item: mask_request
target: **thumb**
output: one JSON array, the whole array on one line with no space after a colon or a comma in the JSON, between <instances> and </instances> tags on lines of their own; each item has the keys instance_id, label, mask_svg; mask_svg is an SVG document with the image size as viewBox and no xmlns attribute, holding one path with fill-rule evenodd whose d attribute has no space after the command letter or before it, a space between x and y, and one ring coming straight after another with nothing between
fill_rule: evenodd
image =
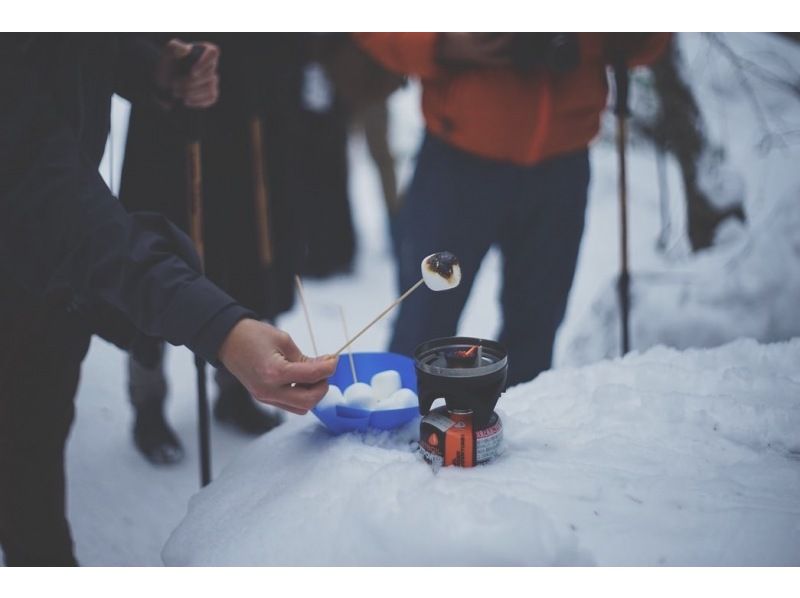
<instances>
[{"instance_id":1,"label":"thumb","mask_svg":"<svg viewBox=\"0 0 800 598\"><path fill-rule=\"evenodd\" d=\"M313 384L326 379L333 375L337 369L338 359L333 356L324 356L300 362L291 362L287 364L285 372L289 380L293 382L308 384Z\"/></svg>"},{"instance_id":2,"label":"thumb","mask_svg":"<svg viewBox=\"0 0 800 598\"><path fill-rule=\"evenodd\" d=\"M308 360L308 359L297 346L290 335L283 331L276 329L277 333L275 344L277 348L286 359L288 362L300 362Z\"/></svg>"},{"instance_id":3,"label":"thumb","mask_svg":"<svg viewBox=\"0 0 800 598\"><path fill-rule=\"evenodd\" d=\"M166 47L167 51L173 58L178 59L182 58L188 55L192 48L192 44L186 43L177 38L173 38L167 43Z\"/></svg>"}]
</instances>

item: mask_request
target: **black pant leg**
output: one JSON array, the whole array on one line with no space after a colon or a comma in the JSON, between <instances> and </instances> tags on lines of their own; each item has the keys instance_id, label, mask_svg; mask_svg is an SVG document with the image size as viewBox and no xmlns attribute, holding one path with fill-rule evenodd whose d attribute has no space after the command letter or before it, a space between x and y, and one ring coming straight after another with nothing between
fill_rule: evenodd
<instances>
[{"instance_id":1,"label":"black pant leg","mask_svg":"<svg viewBox=\"0 0 800 598\"><path fill-rule=\"evenodd\" d=\"M64 468L64 448L74 416L74 397L78 384L81 362L88 348L90 335L63 312L54 316L46 310L32 310L22 316L18 313L0 320L0 429L0 538L7 566L63 566L76 565L70 531L66 516L66 484Z\"/></svg>"},{"instance_id":2,"label":"black pant leg","mask_svg":"<svg viewBox=\"0 0 800 598\"><path fill-rule=\"evenodd\" d=\"M459 150L428 134L419 155L416 169L398 218L397 238L399 294L407 290L422 277L420 263L427 255L440 251L450 251L460 259L462 275L460 286L444 292L433 292L424 287L412 294L400 305L389 350L401 354L411 355L418 344L432 338L456 335L460 317L483 259L497 235L499 215L510 191L509 168Z\"/></svg>"},{"instance_id":3,"label":"black pant leg","mask_svg":"<svg viewBox=\"0 0 800 598\"><path fill-rule=\"evenodd\" d=\"M577 262L584 226L589 178L588 152L584 150L555 158L524 170L520 180L516 205L509 212L510 217L503 228L500 241L504 264L502 295L503 329L499 340L509 351L509 386L530 380L551 367L555 337L564 316Z\"/></svg>"}]
</instances>

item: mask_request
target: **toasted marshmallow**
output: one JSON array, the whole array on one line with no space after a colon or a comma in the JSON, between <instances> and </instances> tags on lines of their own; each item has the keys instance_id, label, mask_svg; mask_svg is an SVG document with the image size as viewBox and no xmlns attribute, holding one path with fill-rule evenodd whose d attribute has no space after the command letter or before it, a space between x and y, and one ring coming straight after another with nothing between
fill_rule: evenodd
<instances>
[{"instance_id":1,"label":"toasted marshmallow","mask_svg":"<svg viewBox=\"0 0 800 598\"><path fill-rule=\"evenodd\" d=\"M434 291L440 291L453 289L459 285L461 278L461 268L457 257L449 252L445 251L429 255L422 261L421 266L422 277L427 287Z\"/></svg>"}]
</instances>

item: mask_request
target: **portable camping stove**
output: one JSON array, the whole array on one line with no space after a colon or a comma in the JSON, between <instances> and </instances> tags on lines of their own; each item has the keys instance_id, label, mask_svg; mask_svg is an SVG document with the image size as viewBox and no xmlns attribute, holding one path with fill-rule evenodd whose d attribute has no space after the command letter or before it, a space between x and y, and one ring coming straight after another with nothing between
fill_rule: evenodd
<instances>
[{"instance_id":1,"label":"portable camping stove","mask_svg":"<svg viewBox=\"0 0 800 598\"><path fill-rule=\"evenodd\" d=\"M502 441L502 421L494 411L498 399L506 388L508 362L506 349L494 341L468 337L450 337L431 340L420 345L414 351L420 412L423 416L420 425L420 449L424 458L435 467L452 465L468 467L489 461L497 455ZM432 404L439 398L444 398L445 406L431 410Z\"/></svg>"}]
</instances>

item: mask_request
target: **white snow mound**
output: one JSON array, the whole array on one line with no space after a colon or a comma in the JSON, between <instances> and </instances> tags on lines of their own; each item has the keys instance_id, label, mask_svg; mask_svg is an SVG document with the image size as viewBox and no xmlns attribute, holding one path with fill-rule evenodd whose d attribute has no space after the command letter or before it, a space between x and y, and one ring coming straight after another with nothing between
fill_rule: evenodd
<instances>
[{"instance_id":1,"label":"white snow mound","mask_svg":"<svg viewBox=\"0 0 800 598\"><path fill-rule=\"evenodd\" d=\"M741 338L753 338L763 342L783 341L800 335L800 196L799 189L787 195L759 220L752 223L734 246L714 248L702 253L683 270L651 274L631 272L631 346L639 350L662 344L680 349L695 347L713 347ZM568 346L564 361L568 365L582 365L620 354L620 318L617 288L615 281L609 284L583 319L581 329Z\"/></svg>"},{"instance_id":2,"label":"white snow mound","mask_svg":"<svg viewBox=\"0 0 800 598\"><path fill-rule=\"evenodd\" d=\"M312 417L296 418L256 441L209 486L192 499L187 516L173 534L161 555L168 565L769 565L800 566L800 338L782 344L762 345L748 339L710 350L677 351L659 347L642 354L583 368L552 371L506 392L499 405L505 426L506 450L494 463L470 469L444 468L436 474L414 454L417 421L392 433L331 436Z\"/></svg>"}]
</instances>

